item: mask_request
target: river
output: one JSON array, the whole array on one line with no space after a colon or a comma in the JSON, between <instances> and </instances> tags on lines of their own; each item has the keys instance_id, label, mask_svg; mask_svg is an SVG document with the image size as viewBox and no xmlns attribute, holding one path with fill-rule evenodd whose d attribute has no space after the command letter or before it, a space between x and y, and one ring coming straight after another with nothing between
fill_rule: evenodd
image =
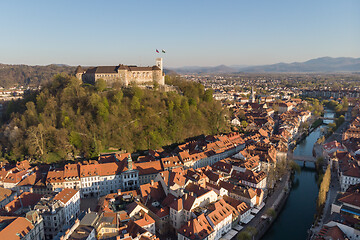
<instances>
[{"instance_id":1,"label":"river","mask_svg":"<svg viewBox=\"0 0 360 240\"><path fill-rule=\"evenodd\" d=\"M318 188L316 176L315 165L312 163L307 163L304 167L302 162L297 162L301 167L301 173L295 174L291 191L287 201L283 209L271 228L269 230L262 239L267 240L289 239L296 240L303 240L307 238L307 232L313 222L316 209L316 201L318 193ZM321 125L316 129L300 143L297 146L294 152L294 155L311 156L313 147L316 141L321 135L326 125ZM327 110L325 112L325 117L334 117L334 112ZM326 124L332 122L332 120L326 120Z\"/></svg>"}]
</instances>

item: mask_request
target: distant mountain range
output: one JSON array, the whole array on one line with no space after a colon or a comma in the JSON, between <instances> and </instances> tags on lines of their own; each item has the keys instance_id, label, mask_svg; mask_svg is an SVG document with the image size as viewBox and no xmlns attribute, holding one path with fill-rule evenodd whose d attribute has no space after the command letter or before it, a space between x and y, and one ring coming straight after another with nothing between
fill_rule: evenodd
<instances>
[{"instance_id":1,"label":"distant mountain range","mask_svg":"<svg viewBox=\"0 0 360 240\"><path fill-rule=\"evenodd\" d=\"M360 72L360 58L351 58L343 57L339 58L323 57L304 62L284 63L279 63L270 65L256 66L234 65L229 66L223 65L212 67L189 66L178 68L170 68L164 69L165 74L197 74L202 73L206 74L223 73L237 73L241 72L248 73L270 73L274 72L281 73L311 73L354 72ZM69 74L73 74L76 67L63 64L53 64L45 66L13 65L0 63L0 87L9 87L18 85L29 86L38 86L50 81L55 74L63 72Z\"/></svg>"},{"instance_id":2,"label":"distant mountain range","mask_svg":"<svg viewBox=\"0 0 360 240\"><path fill-rule=\"evenodd\" d=\"M221 65L213 67L203 67L191 66L176 68L170 68L170 70L174 71L180 74L202 73L206 74L215 73L232 73L243 72L256 73L254 72L263 73L272 73L270 72L279 73L313 73L317 72L321 73L342 72L360 72L360 58L355 58L341 57L337 58L325 57L321 57L323 58L312 59L305 62L281 63L274 64L270 65L252 66L231 66Z\"/></svg>"}]
</instances>

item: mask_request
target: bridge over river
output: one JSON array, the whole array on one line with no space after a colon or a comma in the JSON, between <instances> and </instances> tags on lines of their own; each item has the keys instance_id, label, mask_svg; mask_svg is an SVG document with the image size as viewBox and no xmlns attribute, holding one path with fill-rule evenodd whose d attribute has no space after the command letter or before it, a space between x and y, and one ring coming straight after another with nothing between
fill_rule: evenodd
<instances>
[{"instance_id":1,"label":"bridge over river","mask_svg":"<svg viewBox=\"0 0 360 240\"><path fill-rule=\"evenodd\" d=\"M314 162L314 163L316 162L316 158L312 156L304 155L305 156L301 155L293 155L293 152L289 152L288 154L288 158L291 160L301 161L306 162Z\"/></svg>"},{"instance_id":2,"label":"bridge over river","mask_svg":"<svg viewBox=\"0 0 360 240\"><path fill-rule=\"evenodd\" d=\"M331 117L319 117L319 119L328 120L335 120L333 121L337 120L337 118Z\"/></svg>"}]
</instances>

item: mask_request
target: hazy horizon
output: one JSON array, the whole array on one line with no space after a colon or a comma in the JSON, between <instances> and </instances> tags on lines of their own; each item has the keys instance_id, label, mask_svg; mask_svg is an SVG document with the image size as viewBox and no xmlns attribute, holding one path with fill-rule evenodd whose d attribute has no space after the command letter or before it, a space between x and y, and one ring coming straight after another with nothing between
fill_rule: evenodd
<instances>
[{"instance_id":1,"label":"hazy horizon","mask_svg":"<svg viewBox=\"0 0 360 240\"><path fill-rule=\"evenodd\" d=\"M353 57L360 56L360 1L350 0L341 1L329 0L292 2L283 0L270 2L266 1L251 2L247 1L208 1L204 2L184 1L180 2L164 1L151 2L143 0L130 2L108 1L69 1L53 2L45 1L27 2L8 1L0 3L3 13L0 18L3 23L0 50L0 62L6 64L46 65L51 64L64 64L74 66L80 65L87 66L124 64L144 66L153 65L156 57L164 57L164 67L173 68L188 66L249 65L265 65L279 63L303 62L311 59L328 56L333 57ZM163 48L167 53L160 53ZM156 53L157 48L160 52Z\"/></svg>"}]
</instances>

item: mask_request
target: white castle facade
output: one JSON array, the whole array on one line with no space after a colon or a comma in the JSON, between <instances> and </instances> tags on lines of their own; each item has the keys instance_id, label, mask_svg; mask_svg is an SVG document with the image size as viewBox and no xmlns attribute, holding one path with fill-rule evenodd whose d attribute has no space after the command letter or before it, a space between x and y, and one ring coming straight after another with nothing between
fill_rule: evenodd
<instances>
[{"instance_id":1,"label":"white castle facade","mask_svg":"<svg viewBox=\"0 0 360 240\"><path fill-rule=\"evenodd\" d=\"M116 66L103 66L91 67L85 70L80 66L78 66L75 73L76 77L86 83L94 84L98 79L104 79L108 86L111 86L115 83L119 83L126 86L132 83L141 84L152 83L156 82L160 85L165 85L164 75L163 70L163 65L162 58L156 58L156 65L149 67L142 67L127 65L120 64Z\"/></svg>"}]
</instances>

